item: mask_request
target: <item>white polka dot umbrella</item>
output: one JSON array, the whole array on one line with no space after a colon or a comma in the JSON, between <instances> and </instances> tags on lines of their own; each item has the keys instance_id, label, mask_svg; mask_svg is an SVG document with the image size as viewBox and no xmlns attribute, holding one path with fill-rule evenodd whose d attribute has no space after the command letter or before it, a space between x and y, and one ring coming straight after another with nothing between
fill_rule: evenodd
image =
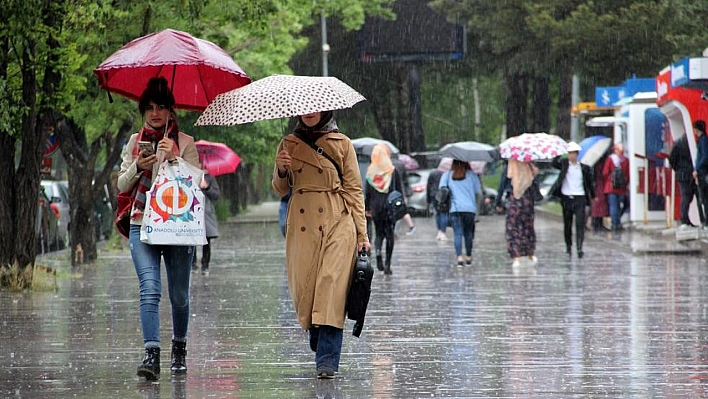
<instances>
[{"instance_id":1,"label":"white polka dot umbrella","mask_svg":"<svg viewBox=\"0 0 708 399\"><path fill-rule=\"evenodd\" d=\"M509 138L500 144L499 148L501 158L508 159L513 159L524 162L534 161L538 160L551 159L567 153L566 147L567 143L561 138L557 136L544 133L525 133L520 135Z\"/></svg>"},{"instance_id":2,"label":"white polka dot umbrella","mask_svg":"<svg viewBox=\"0 0 708 399\"><path fill-rule=\"evenodd\" d=\"M232 125L241 124L264 120L296 116L316 112L349 108L361 101L366 100L363 96L346 84L334 77L301 76L283 75L274 75L255 81L242 87L217 96L198 119L195 125Z\"/></svg>"}]
</instances>

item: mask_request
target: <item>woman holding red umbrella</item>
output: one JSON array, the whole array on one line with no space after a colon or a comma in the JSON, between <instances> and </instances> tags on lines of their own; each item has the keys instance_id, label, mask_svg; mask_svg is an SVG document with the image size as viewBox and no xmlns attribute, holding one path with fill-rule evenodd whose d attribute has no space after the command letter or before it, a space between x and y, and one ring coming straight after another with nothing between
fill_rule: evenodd
<instances>
[{"instance_id":1,"label":"woman holding red umbrella","mask_svg":"<svg viewBox=\"0 0 708 399\"><path fill-rule=\"evenodd\" d=\"M145 352L144 359L137 369L137 375L153 381L160 376L159 304L162 290L160 266L164 258L168 284L168 289L172 312L172 333L171 373L186 373L186 344L189 316L189 296L190 268L195 248L191 246L150 245L139 240L147 193L163 159L173 162L178 156L197 168L199 164L198 154L192 137L179 131L173 112L175 100L166 78L151 78L139 101L139 109L144 119L144 124L140 131L131 136L124 151L117 184L119 192L131 192L129 240L132 258L140 286L140 316ZM150 143L150 148L140 148L140 141Z\"/></svg>"}]
</instances>

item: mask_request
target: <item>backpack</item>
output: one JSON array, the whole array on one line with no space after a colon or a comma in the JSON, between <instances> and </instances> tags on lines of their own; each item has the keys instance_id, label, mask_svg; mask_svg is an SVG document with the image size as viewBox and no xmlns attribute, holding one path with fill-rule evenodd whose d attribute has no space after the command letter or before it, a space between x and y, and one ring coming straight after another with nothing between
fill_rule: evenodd
<instances>
[{"instance_id":1,"label":"backpack","mask_svg":"<svg viewBox=\"0 0 708 399\"><path fill-rule=\"evenodd\" d=\"M396 221L402 218L407 212L407 207L404 200L403 194L399 191L394 189L395 190L390 191L387 197L387 214L390 220Z\"/></svg>"},{"instance_id":2,"label":"backpack","mask_svg":"<svg viewBox=\"0 0 708 399\"><path fill-rule=\"evenodd\" d=\"M448 186L444 186L439 188L435 196L436 204L436 210L441 213L448 213L450 209L451 203L451 199L450 190Z\"/></svg>"},{"instance_id":3,"label":"backpack","mask_svg":"<svg viewBox=\"0 0 708 399\"><path fill-rule=\"evenodd\" d=\"M622 170L621 166L616 166L612 171L610 177L611 184L613 188L618 189L625 189L628 184L627 180Z\"/></svg>"},{"instance_id":4,"label":"backpack","mask_svg":"<svg viewBox=\"0 0 708 399\"><path fill-rule=\"evenodd\" d=\"M447 184L438 189L435 195L436 206L436 210L441 213L447 213L450 211L451 203L451 192ZM448 176L447 182L449 185L449 174Z\"/></svg>"}]
</instances>

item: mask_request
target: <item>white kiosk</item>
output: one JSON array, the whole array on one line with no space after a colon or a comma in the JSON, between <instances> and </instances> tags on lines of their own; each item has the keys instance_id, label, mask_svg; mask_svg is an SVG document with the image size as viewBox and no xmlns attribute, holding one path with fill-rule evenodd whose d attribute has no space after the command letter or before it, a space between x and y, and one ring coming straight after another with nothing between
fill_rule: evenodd
<instances>
[{"instance_id":1,"label":"white kiosk","mask_svg":"<svg viewBox=\"0 0 708 399\"><path fill-rule=\"evenodd\" d=\"M630 162L629 191L629 221L634 225L667 220L666 208L667 204L666 199L670 170L664 167L664 160L668 153L664 128L665 118L656 104L657 92L640 92L621 101L615 113L614 141L624 143L625 153Z\"/></svg>"}]
</instances>

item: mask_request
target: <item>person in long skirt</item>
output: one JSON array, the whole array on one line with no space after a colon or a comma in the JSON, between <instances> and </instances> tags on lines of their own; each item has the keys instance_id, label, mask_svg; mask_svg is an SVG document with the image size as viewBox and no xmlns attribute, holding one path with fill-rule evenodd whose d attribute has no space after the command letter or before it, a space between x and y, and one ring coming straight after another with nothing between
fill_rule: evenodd
<instances>
[{"instance_id":1,"label":"person in long skirt","mask_svg":"<svg viewBox=\"0 0 708 399\"><path fill-rule=\"evenodd\" d=\"M512 191L508 200L506 218L506 238L508 245L508 252L513 261L512 266L518 267L522 257L526 256L532 264L537 264L535 253L536 236L534 226L535 211L534 194L531 188L534 178L539 172L538 168L532 163L521 162L511 159L508 164L507 175L511 181Z\"/></svg>"}]
</instances>

